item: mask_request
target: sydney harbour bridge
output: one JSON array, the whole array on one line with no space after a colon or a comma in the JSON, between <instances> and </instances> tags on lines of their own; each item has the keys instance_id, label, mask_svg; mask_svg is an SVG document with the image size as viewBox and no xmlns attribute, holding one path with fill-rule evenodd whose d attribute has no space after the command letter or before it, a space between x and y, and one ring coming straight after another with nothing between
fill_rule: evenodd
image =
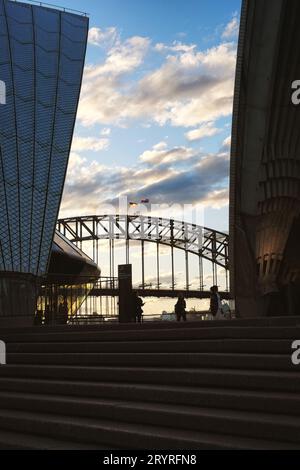
<instances>
[{"instance_id":1,"label":"sydney harbour bridge","mask_svg":"<svg viewBox=\"0 0 300 470\"><path fill-rule=\"evenodd\" d=\"M108 272L105 273L109 279L115 279L116 267L115 255L116 245L122 243L124 247L124 264L133 263L140 274L135 286L142 296L165 297L175 297L182 291L186 297L203 299L209 297L210 293L209 289L211 285L218 285L222 277L222 285L221 290L223 298L229 298L228 234L194 224L176 220L157 217L138 215L125 215L112 214L108 215L96 215L66 218L58 220L57 229L61 234L85 252L90 253L94 262L99 265L101 253L101 241L108 240L109 247L109 261ZM155 281L150 283L146 280L145 268L147 261L145 250L145 243L155 244ZM170 281L168 286L161 282L161 247L167 247L169 251L169 261ZM176 279L175 260L176 254L180 249L184 254L184 282L181 288L177 287ZM118 290L114 284L101 283L101 279L91 292L92 295L118 295ZM136 249L139 244L140 255L131 258L131 244ZM195 272L197 269L197 286L191 282L191 272ZM211 284L205 285L205 279L209 279Z\"/></svg>"}]
</instances>

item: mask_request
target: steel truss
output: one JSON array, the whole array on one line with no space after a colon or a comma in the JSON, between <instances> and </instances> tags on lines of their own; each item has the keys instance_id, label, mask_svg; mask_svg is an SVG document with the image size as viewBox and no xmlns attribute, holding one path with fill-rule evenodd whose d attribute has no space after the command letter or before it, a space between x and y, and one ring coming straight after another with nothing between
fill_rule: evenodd
<instances>
[{"instance_id":1,"label":"steel truss","mask_svg":"<svg viewBox=\"0 0 300 470\"><path fill-rule=\"evenodd\" d=\"M145 288L144 263L144 242L153 242L157 244L157 286L159 290L159 244L171 247L172 277L172 289L175 289L174 270L174 249L179 249L185 251L186 279L186 290L189 290L189 271L188 266L190 253L199 256L199 268L200 290L203 290L203 270L202 259L208 260L212 264L213 282L217 285L217 266L224 268L226 273L226 290L228 290L228 234L194 224L163 218L138 215L94 215L59 219L57 223L57 230L82 249L82 242L93 241L93 260L98 263L98 240L110 240L110 265L114 265L114 240L125 240L126 246L126 263L129 263L129 240L137 240L141 241L142 254L141 258L142 266L142 280L141 287ZM114 276L113 267L110 274Z\"/></svg>"}]
</instances>

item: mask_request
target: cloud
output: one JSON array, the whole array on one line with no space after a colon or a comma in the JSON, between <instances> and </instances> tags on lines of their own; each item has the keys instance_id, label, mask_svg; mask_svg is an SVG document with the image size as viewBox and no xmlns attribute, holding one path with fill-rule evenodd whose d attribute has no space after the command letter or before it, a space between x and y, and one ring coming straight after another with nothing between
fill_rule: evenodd
<instances>
[{"instance_id":1,"label":"cloud","mask_svg":"<svg viewBox=\"0 0 300 470\"><path fill-rule=\"evenodd\" d=\"M228 205L229 194L229 190L227 187L222 189L216 190L214 190L208 193L204 204L206 206L214 208L220 208Z\"/></svg>"},{"instance_id":2,"label":"cloud","mask_svg":"<svg viewBox=\"0 0 300 470\"><path fill-rule=\"evenodd\" d=\"M181 32L183 31L179 32L178 31L177 36L183 38L187 36L187 33L185 32Z\"/></svg>"},{"instance_id":3,"label":"cloud","mask_svg":"<svg viewBox=\"0 0 300 470\"><path fill-rule=\"evenodd\" d=\"M210 207L221 207L228 204L228 189L229 143L226 139L217 154L205 154L187 145L168 145L166 138L141 152L135 165L115 167L83 158L81 152L86 149L94 150L103 149L109 144L110 126L128 126L134 119L147 128L153 124L186 127L186 138L191 141L214 135L219 131L215 124L216 119L231 114L236 52L236 44L227 42L205 50L199 50L192 45L175 42L170 45L162 44L152 47L152 53L162 53L161 66L143 69L146 56L152 44L148 37L135 36L115 43L107 52L103 62L86 66L78 116L84 126L102 125L101 138L75 138L68 172L62 206L61 215L84 214L101 212L101 205L116 202L118 197L125 196L134 201L149 198L152 204L165 204L166 208L161 212L167 217L171 215L168 207L172 204L201 204Z\"/></svg>"},{"instance_id":4,"label":"cloud","mask_svg":"<svg viewBox=\"0 0 300 470\"><path fill-rule=\"evenodd\" d=\"M166 272L164 273L160 272L159 278L160 286L163 287L171 288L172 284L172 273L170 272ZM157 284L157 276L153 275L153 276L150 275L145 277L145 284L148 286L156 286ZM175 286L180 280L180 276L184 275L183 274L183 271L178 271L177 269L176 274L176 276L174 276Z\"/></svg>"},{"instance_id":5,"label":"cloud","mask_svg":"<svg viewBox=\"0 0 300 470\"><path fill-rule=\"evenodd\" d=\"M122 114L126 114L127 98L121 91L124 87L129 87L120 80L124 75L132 73L141 65L149 47L150 42L148 38L135 36L117 44L108 51L105 61L97 65L90 65L85 68L78 112L78 119L86 126L92 125L98 123L106 125L111 124L118 124L122 119Z\"/></svg>"},{"instance_id":6,"label":"cloud","mask_svg":"<svg viewBox=\"0 0 300 470\"><path fill-rule=\"evenodd\" d=\"M99 65L94 65L86 67L85 72L86 76L84 77L87 81L96 80L100 77L101 78L105 77L105 80L109 78L114 79L119 76L131 72L140 66L149 47L150 41L147 37L134 36L127 39L122 43L120 42L110 49L107 53L106 61Z\"/></svg>"},{"instance_id":7,"label":"cloud","mask_svg":"<svg viewBox=\"0 0 300 470\"><path fill-rule=\"evenodd\" d=\"M166 148L167 147L167 143L163 141L162 141L158 143L153 146L153 149L156 150L162 150Z\"/></svg>"},{"instance_id":8,"label":"cloud","mask_svg":"<svg viewBox=\"0 0 300 470\"><path fill-rule=\"evenodd\" d=\"M166 149L167 145L165 142L161 142L155 145L154 145L152 149L144 152L139 157L142 162L154 164L163 164L175 162L177 163L194 157L198 153L193 149L182 146L180 147L174 147L171 149Z\"/></svg>"},{"instance_id":9,"label":"cloud","mask_svg":"<svg viewBox=\"0 0 300 470\"><path fill-rule=\"evenodd\" d=\"M85 71L81 97L78 114L79 119L83 125L90 126L95 124L127 126L132 120L140 120L145 126L151 122L162 126L168 124L175 126L194 127L230 114L232 110L232 102L236 54L236 43L224 43L204 51L199 51L192 45L185 45L181 43L174 43L170 46L160 44L158 48L162 52L168 52L161 66L155 69L141 73L141 68L150 45L150 39L136 36L127 39L110 49L104 62L100 64L88 66Z\"/></svg>"},{"instance_id":10,"label":"cloud","mask_svg":"<svg viewBox=\"0 0 300 470\"><path fill-rule=\"evenodd\" d=\"M116 43L119 41L119 34L116 27L109 27L105 29L102 29L98 27L93 27L89 29L88 39L88 43L92 45L104 48L110 48Z\"/></svg>"},{"instance_id":11,"label":"cloud","mask_svg":"<svg viewBox=\"0 0 300 470\"><path fill-rule=\"evenodd\" d=\"M103 128L101 131L101 135L104 136L109 136L111 132L111 129L109 128Z\"/></svg>"},{"instance_id":12,"label":"cloud","mask_svg":"<svg viewBox=\"0 0 300 470\"><path fill-rule=\"evenodd\" d=\"M143 152L139 158L139 163L130 167L121 166L117 167L102 165L95 161L89 161L76 153L71 154L60 216L82 215L92 213L100 213L103 209L103 204L117 204L119 196L127 196L129 200L139 201L144 198L149 198L151 203L159 205L158 210L161 216L170 217L170 206L177 204L192 204L218 208L228 204L228 175L229 159L228 152L204 155L187 147L174 147L155 150L154 146L151 150ZM176 218L176 214L171 213Z\"/></svg>"},{"instance_id":13,"label":"cloud","mask_svg":"<svg viewBox=\"0 0 300 470\"><path fill-rule=\"evenodd\" d=\"M143 191L154 203L180 204L199 203L209 205L207 201L213 201L215 206L219 195L224 203L224 183L227 185L224 181L228 174L228 159L217 156L213 156L209 155L201 158L200 162L190 168L175 172L166 178L148 185ZM138 196L143 193L138 192Z\"/></svg>"},{"instance_id":14,"label":"cloud","mask_svg":"<svg viewBox=\"0 0 300 470\"><path fill-rule=\"evenodd\" d=\"M150 42L148 38L137 36L133 36L125 41L123 44L121 43L112 48L108 53L108 57L104 66L105 73L110 72L120 74L127 73L139 66L141 64L147 50Z\"/></svg>"},{"instance_id":15,"label":"cloud","mask_svg":"<svg viewBox=\"0 0 300 470\"><path fill-rule=\"evenodd\" d=\"M226 26L222 34L222 39L226 39L225 40L236 38L238 36L239 28L239 21L237 13L236 12L233 16L233 17Z\"/></svg>"},{"instance_id":16,"label":"cloud","mask_svg":"<svg viewBox=\"0 0 300 470\"><path fill-rule=\"evenodd\" d=\"M72 147L72 151L74 152L89 151L97 151L106 150L109 146L109 139L105 138L101 138L99 139L92 137L82 137L76 136L73 138Z\"/></svg>"},{"instance_id":17,"label":"cloud","mask_svg":"<svg viewBox=\"0 0 300 470\"><path fill-rule=\"evenodd\" d=\"M222 130L218 128L214 127L214 122L209 122L202 124L199 128L191 130L184 134L188 141L194 141L202 139L206 137L211 137L221 132Z\"/></svg>"},{"instance_id":18,"label":"cloud","mask_svg":"<svg viewBox=\"0 0 300 470\"><path fill-rule=\"evenodd\" d=\"M223 142L219 152L223 154L229 154L231 145L231 135L230 135L226 138L225 138Z\"/></svg>"},{"instance_id":19,"label":"cloud","mask_svg":"<svg viewBox=\"0 0 300 470\"><path fill-rule=\"evenodd\" d=\"M194 44L188 45L183 43L179 41L174 41L171 45L167 45L163 43L158 43L154 46L154 50L155 50L159 52L170 52L168 51L175 52L182 52L186 53L188 52L192 52L198 47Z\"/></svg>"}]
</instances>

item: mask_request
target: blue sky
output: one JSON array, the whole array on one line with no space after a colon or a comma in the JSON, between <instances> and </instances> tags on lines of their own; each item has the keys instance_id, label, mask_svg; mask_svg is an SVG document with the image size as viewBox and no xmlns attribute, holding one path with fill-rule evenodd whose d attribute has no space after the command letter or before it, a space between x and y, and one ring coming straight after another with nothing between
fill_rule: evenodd
<instances>
[{"instance_id":1,"label":"blue sky","mask_svg":"<svg viewBox=\"0 0 300 470\"><path fill-rule=\"evenodd\" d=\"M224 230L228 227L228 158L237 35L240 4L240 0L124 0L96 1L64 0L63 6L89 12L90 18L90 33L82 91L69 168L61 212L63 216L101 212L102 205L116 201L120 195L138 201L144 197L156 204L193 204L204 208L204 225Z\"/></svg>"}]
</instances>

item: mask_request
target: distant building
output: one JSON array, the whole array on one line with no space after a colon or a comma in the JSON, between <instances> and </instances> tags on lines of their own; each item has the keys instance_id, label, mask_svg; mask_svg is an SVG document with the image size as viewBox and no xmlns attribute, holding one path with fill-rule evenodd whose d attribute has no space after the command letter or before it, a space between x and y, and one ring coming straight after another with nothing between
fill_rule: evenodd
<instances>
[{"instance_id":1,"label":"distant building","mask_svg":"<svg viewBox=\"0 0 300 470\"><path fill-rule=\"evenodd\" d=\"M230 225L230 245L231 287L235 296L237 314L243 316L299 314L300 267L300 107L293 104L291 98L293 81L300 78L300 50L298 46L300 39L299 21L300 17L300 5L298 0L252 0L243 2L240 28L233 115L231 162Z\"/></svg>"},{"instance_id":2,"label":"distant building","mask_svg":"<svg viewBox=\"0 0 300 470\"><path fill-rule=\"evenodd\" d=\"M0 318L13 318L14 323L19 316L32 318L41 281L47 274L56 222L62 194L73 133L83 72L88 30L88 17L41 6L6 0L0 0L0 79L6 83L6 104L0 106Z\"/></svg>"}]
</instances>

